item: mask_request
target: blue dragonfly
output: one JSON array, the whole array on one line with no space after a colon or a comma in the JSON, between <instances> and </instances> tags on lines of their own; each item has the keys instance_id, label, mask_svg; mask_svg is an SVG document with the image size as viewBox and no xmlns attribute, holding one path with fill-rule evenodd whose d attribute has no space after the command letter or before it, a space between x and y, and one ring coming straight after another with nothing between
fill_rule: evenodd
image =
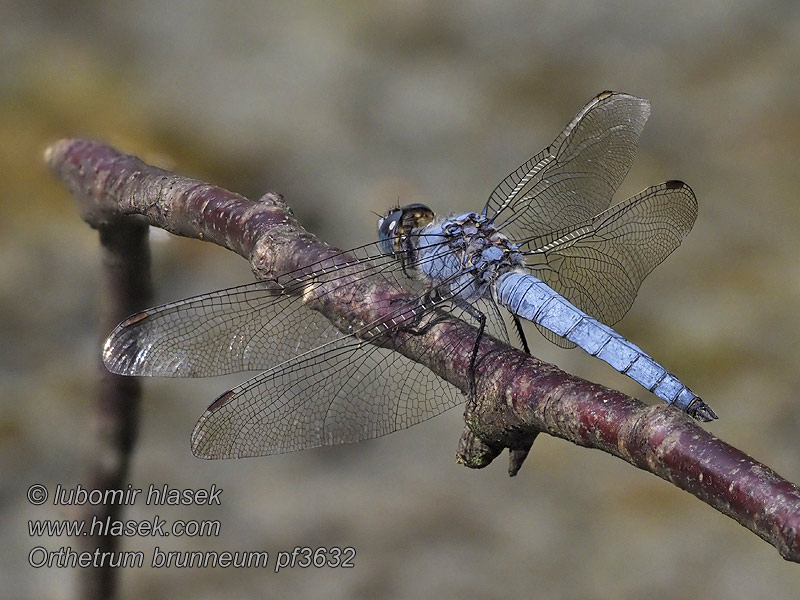
<instances>
[{"instance_id":1,"label":"blue dragonfly","mask_svg":"<svg viewBox=\"0 0 800 600\"><path fill-rule=\"evenodd\" d=\"M194 454L207 459L269 455L372 438L414 425L464 401L459 390L423 365L389 349L392 330L425 331L436 326L443 313L477 324L470 371L472 391L480 339L486 334L529 350L519 320L532 321L548 340L566 348L578 346L641 384L661 399L701 421L715 420L715 412L685 385L641 349L610 328L627 313L644 278L675 249L694 226L698 206L690 186L675 180L653 186L618 204L608 206L634 160L637 144L650 110L648 101L625 93L604 92L589 101L549 146L510 173L493 191L482 210L438 218L422 203L394 209L378 221L378 241L277 277L166 304L129 317L114 330L104 344L103 359L110 372L128 375L203 377L246 371L262 372L218 397L200 418L190 438ZM368 323L357 317L330 322L318 308L333 294L340 294L355 281L381 283L405 289L409 301L388 308L391 318Z\"/></svg>"}]
</instances>

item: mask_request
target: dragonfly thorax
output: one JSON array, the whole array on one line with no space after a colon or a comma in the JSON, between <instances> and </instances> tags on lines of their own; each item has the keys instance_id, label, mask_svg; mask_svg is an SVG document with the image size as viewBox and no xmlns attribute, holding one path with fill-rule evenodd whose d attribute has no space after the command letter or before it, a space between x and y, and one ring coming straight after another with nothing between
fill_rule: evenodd
<instances>
[{"instance_id":1,"label":"dragonfly thorax","mask_svg":"<svg viewBox=\"0 0 800 600\"><path fill-rule=\"evenodd\" d=\"M487 296L491 286L502 273L524 266L524 260L519 251L518 246L497 230L493 223L485 216L470 212L435 221L412 233L410 243L414 245L412 266L426 279L443 293L465 299L475 299Z\"/></svg>"}]
</instances>

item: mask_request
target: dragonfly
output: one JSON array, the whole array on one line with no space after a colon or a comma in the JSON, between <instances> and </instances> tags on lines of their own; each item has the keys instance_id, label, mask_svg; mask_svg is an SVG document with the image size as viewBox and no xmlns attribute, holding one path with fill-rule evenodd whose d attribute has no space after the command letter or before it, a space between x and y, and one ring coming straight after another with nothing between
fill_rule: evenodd
<instances>
[{"instance_id":1,"label":"dragonfly","mask_svg":"<svg viewBox=\"0 0 800 600\"><path fill-rule=\"evenodd\" d=\"M482 335L529 349L519 320L531 320L547 339L565 348L578 346L634 380L666 402L704 423L717 418L712 408L649 355L611 328L629 310L644 278L680 244L697 219L697 201L689 185L672 179L611 206L612 198L631 166L650 108L649 101L624 93L602 92L585 105L549 146L522 164L498 184L481 211L438 217L423 203L393 208L378 220L378 240L274 278L169 303L134 315L119 324L104 343L103 360L110 372L135 376L204 377L247 371L261 372L218 397L199 419L190 438L194 455L211 459L270 455L373 438L412 426L463 402L463 392L422 364L392 350L389 340L397 331L424 332L438 326L444 314L473 323L476 333L470 368L470 394L474 391L475 365ZM403 289L408 301L382 307L390 314L370 323L356 318L329 321L318 306L355 282L383 284Z\"/></svg>"}]
</instances>

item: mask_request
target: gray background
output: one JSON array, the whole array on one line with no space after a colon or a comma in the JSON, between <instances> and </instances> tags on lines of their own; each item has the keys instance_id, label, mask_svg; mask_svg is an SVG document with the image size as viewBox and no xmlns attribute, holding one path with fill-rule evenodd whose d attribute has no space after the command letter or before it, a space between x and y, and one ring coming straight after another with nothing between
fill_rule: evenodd
<instances>
[{"instance_id":1,"label":"gray background","mask_svg":"<svg viewBox=\"0 0 800 600\"><path fill-rule=\"evenodd\" d=\"M74 571L27 567L27 552L40 543L53 550L71 540L28 538L28 518L69 518L71 511L28 505L24 491L33 483L73 486L83 478L92 444L92 404L101 337L97 322L99 259L96 234L81 222L69 195L44 169L40 155L47 143L64 136L93 136L153 162L257 198L268 189L282 192L307 228L340 247L365 243L374 237L375 215L395 203L426 202L439 211L479 207L501 177L548 143L588 99L607 88L649 97L653 109L637 159L617 199L665 179L681 178L693 185L701 212L691 236L648 280L619 329L690 384L722 417L710 430L795 481L800 480L800 419L798 354L800 135L800 9L796 3L756 0L654 3L565 1L492 3L473 2L151 2L139 0L122 3L0 2L0 433L3 596L68 599L73 594ZM197 381L146 381L141 431L130 480L135 487L166 483L175 488L223 487L222 508L157 509L138 502L128 513L130 518L221 519L219 538L126 539L123 548L145 550L282 550L300 546L354 546L358 552L353 570L131 570L121 574L122 598L375 597L710 598L793 598L800 587L800 569L745 529L675 487L606 455L543 436L517 479L506 477L504 460L476 473L453 461L461 420L460 409L380 440L265 459L205 463L190 456L190 431L207 403L242 377ZM152 231L158 303L251 280L246 261L217 247ZM550 346L533 331L534 353L575 373L654 402L653 398L597 360Z\"/></svg>"}]
</instances>

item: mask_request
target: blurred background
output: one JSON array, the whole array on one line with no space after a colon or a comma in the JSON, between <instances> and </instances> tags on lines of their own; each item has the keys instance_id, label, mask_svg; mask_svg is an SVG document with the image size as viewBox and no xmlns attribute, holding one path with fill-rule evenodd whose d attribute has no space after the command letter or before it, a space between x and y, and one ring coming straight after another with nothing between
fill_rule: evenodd
<instances>
[{"instance_id":1,"label":"blurred background","mask_svg":"<svg viewBox=\"0 0 800 600\"><path fill-rule=\"evenodd\" d=\"M682 247L649 277L619 330L688 382L721 416L709 429L793 481L800 481L800 321L800 162L800 4L775 0L640 2L607 1L479 2L211 2L129 0L125 2L0 1L0 435L3 595L9 598L73 598L76 571L28 567L28 551L38 544L54 550L75 540L27 537L27 518L69 518L71 511L28 505L24 492L33 483L71 487L84 480L92 444L92 410L101 340L110 332L98 330L99 254L96 233L80 220L71 196L44 168L41 151L56 138L80 136L102 140L151 162L256 198L269 190L281 191L307 228L340 247L366 243L375 237L375 215L396 203L425 202L441 212L481 207L497 181L546 145L591 97L607 88L650 98L653 110L635 164L617 199L669 178L685 179L701 203L697 225ZM197 380L146 380L140 436L129 481L136 488L167 484L174 488L222 487L222 507L155 508L138 501L127 518L220 519L219 538L127 538L121 549L154 550L290 550L296 546L353 546L358 552L353 570L133 569L121 573L120 598L247 598L271 593L280 598L529 597L558 598L794 598L800 586L800 570L751 533L681 490L611 457L542 435L517 479L507 478L505 456L483 471L471 471L453 462L462 421L460 408L407 431L360 444L261 459L207 462L192 458L188 435L209 401L244 377ZM157 303L252 280L246 261L218 247L151 231ZM532 330L533 353L571 372L653 402L657 400L598 360L551 346Z\"/></svg>"}]
</instances>

